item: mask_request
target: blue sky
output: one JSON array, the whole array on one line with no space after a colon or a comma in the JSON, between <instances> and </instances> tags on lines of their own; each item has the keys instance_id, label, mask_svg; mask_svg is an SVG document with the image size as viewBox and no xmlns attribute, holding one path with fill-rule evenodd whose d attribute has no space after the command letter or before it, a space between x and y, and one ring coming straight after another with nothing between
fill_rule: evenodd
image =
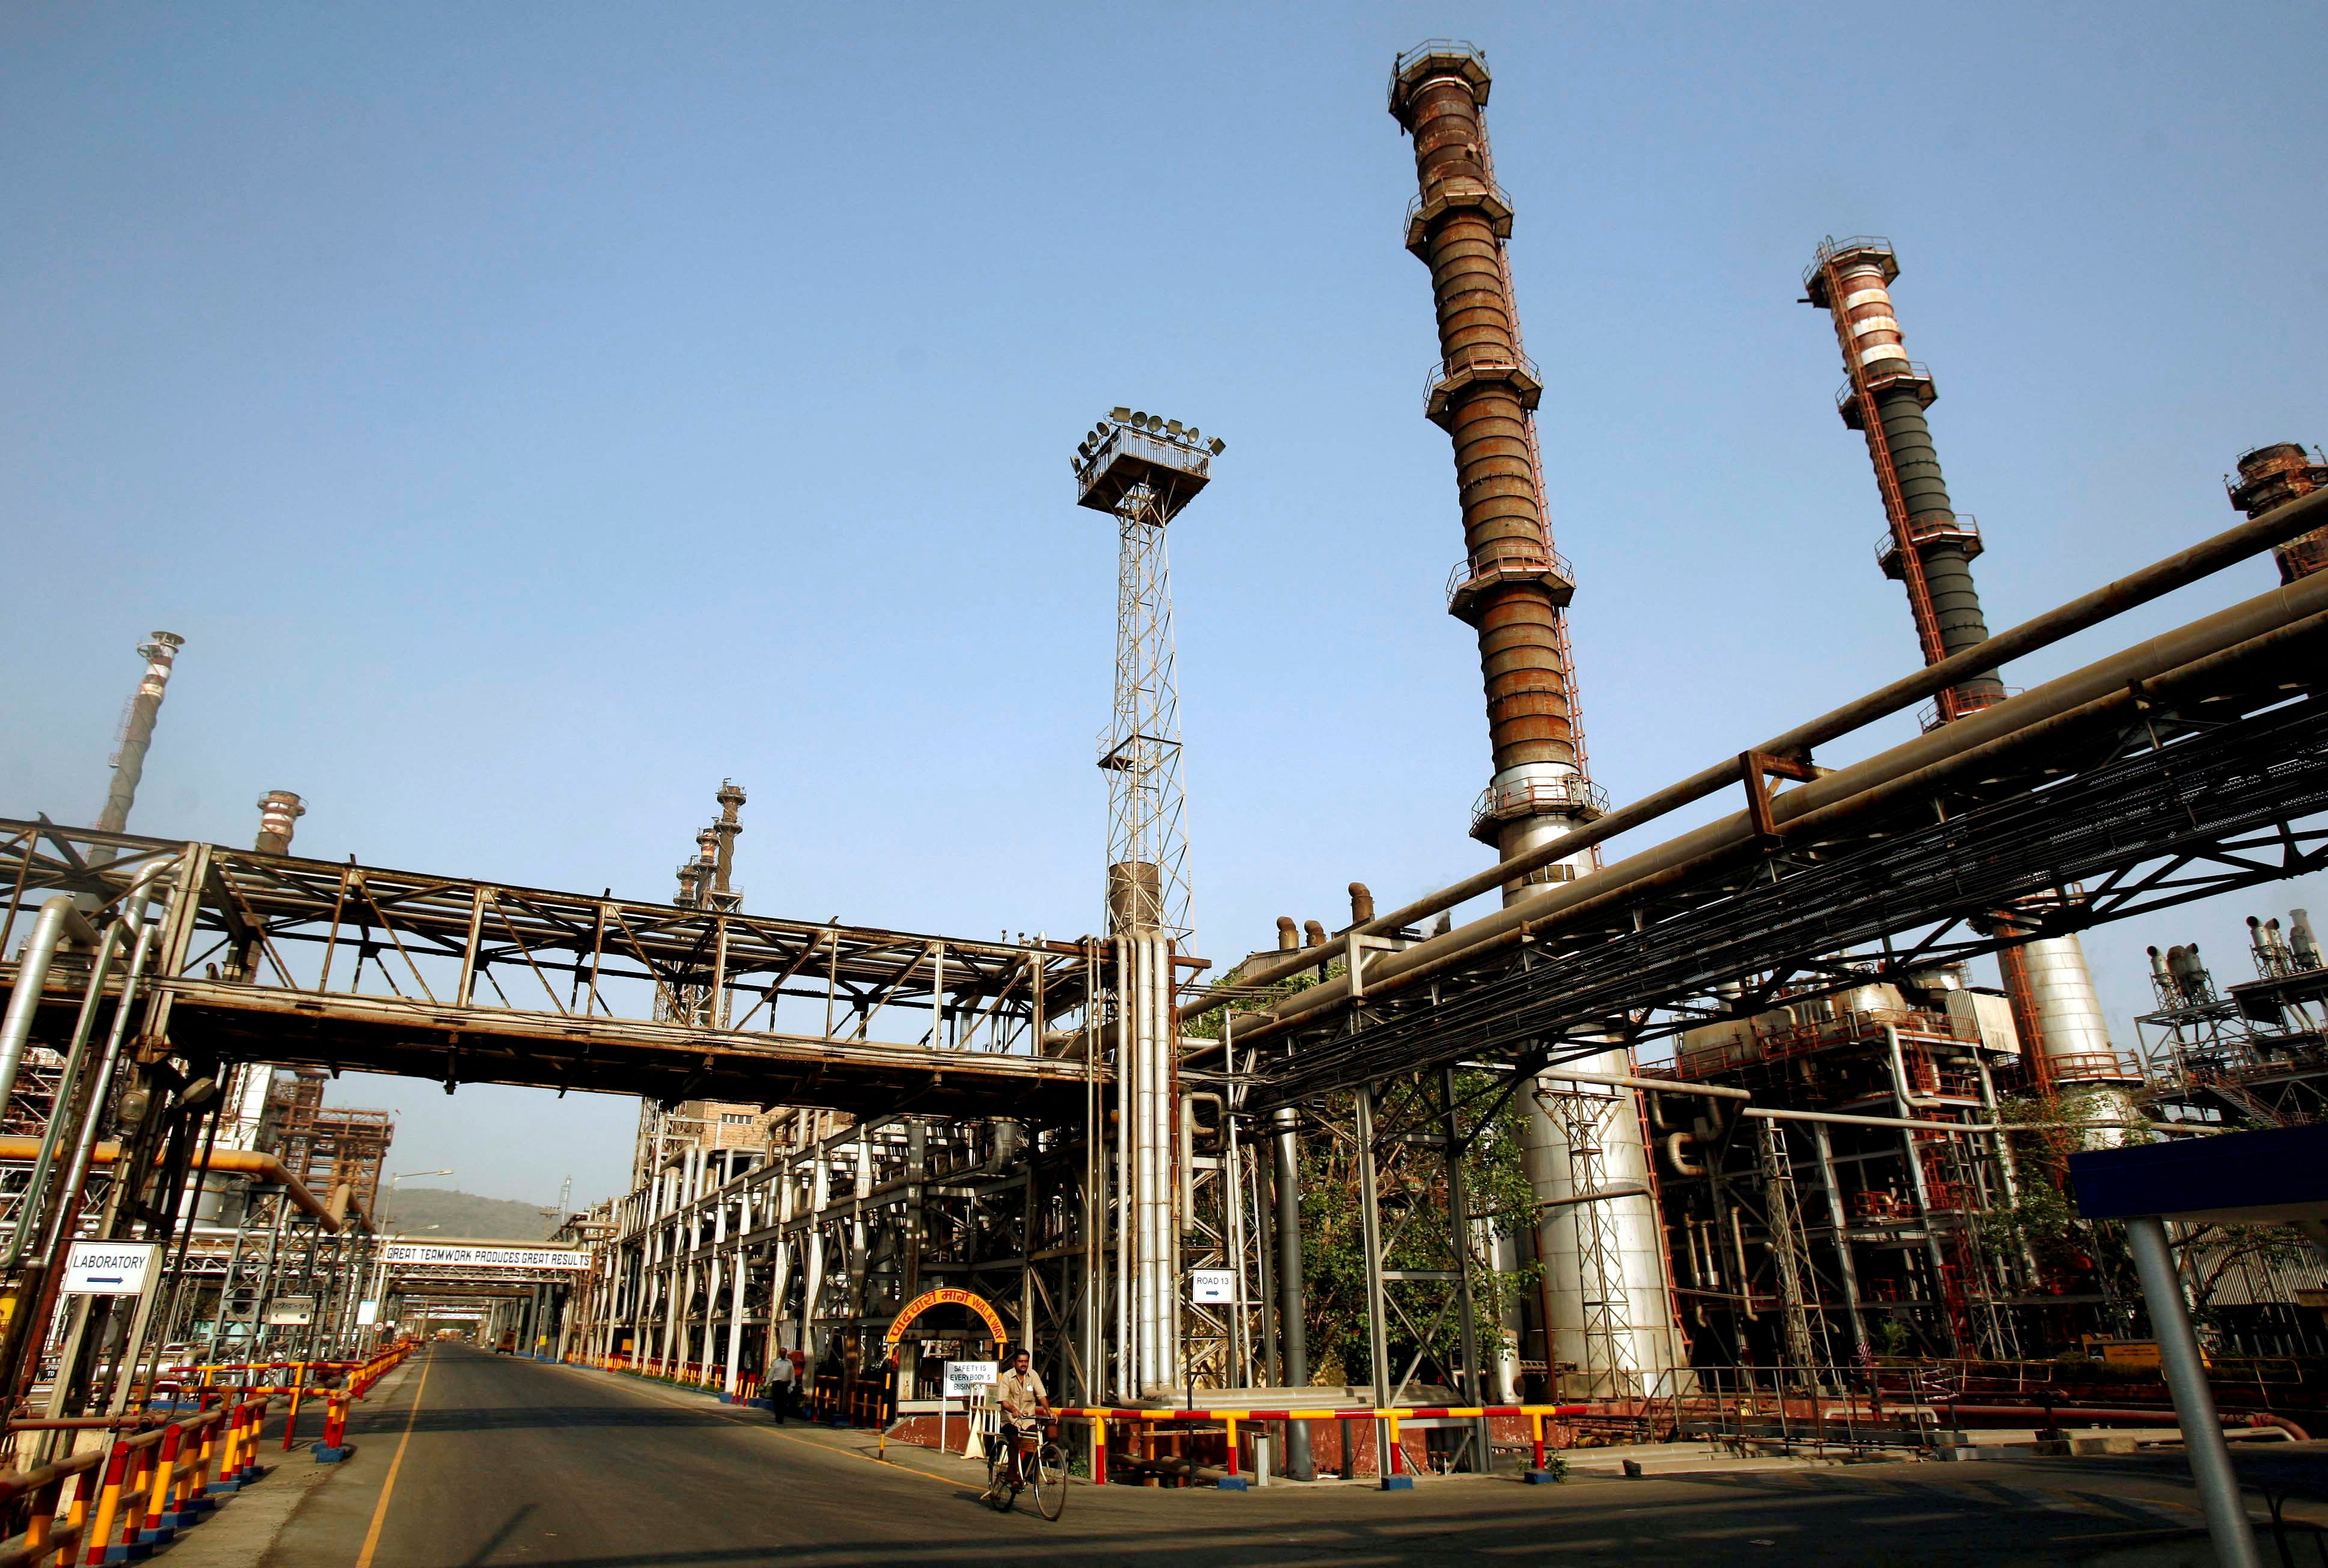
<instances>
[{"instance_id":1,"label":"blue sky","mask_svg":"<svg viewBox=\"0 0 2328 1568\"><path fill-rule=\"evenodd\" d=\"M1394 899L1477 868L1465 815L1488 771L1474 645L1440 596L1460 545L1446 439L1420 411L1433 340L1426 273L1400 246L1413 163L1382 99L1392 54L1432 34L1477 39L1497 74L1490 116L1528 347L1548 375L1541 423L1558 541L1581 574L1573 630L1597 776L1631 797L1908 669L1917 656L1904 604L1871 554L1882 519L1861 443L1833 415L1838 356L1798 278L1822 233L1891 235L1908 345L1939 379L1934 427L1954 493L1990 540L1977 569L1993 625L2004 625L2231 522L2220 476L2251 445L2328 439L2314 354L2328 310L2317 74L2275 68L2323 48L2317 6L2229 7L1065 6L11 7L0 20L0 435L14 593L0 625L0 812L92 818L137 641L156 626L188 636L133 826L247 843L264 788L305 794L304 851L524 883L662 897L723 775L750 788L737 874L755 909L974 934L1098 924L1113 577L1107 523L1074 507L1065 457L1095 415L1122 401L1195 421L1231 444L1173 540L1198 925L1216 956L1263 943L1279 912L1338 923L1351 878ZM469 1189L546 1202L569 1170L589 1197L625 1173L632 1103L350 1080L342 1097L405 1108L395 1169L453 1166ZM2141 944L2196 937L2239 979L2239 915L2328 898L2314 883L2089 937L2120 1043L2143 1001ZM2271 583L2258 561L2014 671L2022 685Z\"/></svg>"}]
</instances>

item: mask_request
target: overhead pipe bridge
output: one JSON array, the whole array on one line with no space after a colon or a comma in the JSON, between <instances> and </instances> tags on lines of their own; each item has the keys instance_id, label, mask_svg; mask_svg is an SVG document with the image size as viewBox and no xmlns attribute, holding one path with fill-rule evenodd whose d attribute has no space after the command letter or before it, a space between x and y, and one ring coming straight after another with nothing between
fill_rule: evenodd
<instances>
[{"instance_id":1,"label":"overhead pipe bridge","mask_svg":"<svg viewBox=\"0 0 2328 1568\"><path fill-rule=\"evenodd\" d=\"M0 872L14 892L0 922L0 951L43 899L60 892L107 906L158 859L179 862L140 1037L169 1053L402 1075L456 1084L481 1082L636 1094L664 1102L707 1098L831 1108L854 1113L1005 1114L1037 1122L1078 1121L1107 1066L1041 1045L1087 1007L1099 965L1099 944L982 942L560 892L59 826L45 821L0 820ZM62 1009L79 1000L58 975L43 1005ZM689 999L681 1017L658 1018L657 1000ZM0 990L14 991L14 965L0 966Z\"/></svg>"},{"instance_id":2,"label":"overhead pipe bridge","mask_svg":"<svg viewBox=\"0 0 2328 1568\"><path fill-rule=\"evenodd\" d=\"M1338 944L1305 958L1360 960L1360 969L1234 1017L1234 1039L1253 1049L1253 1104L1261 1108L1464 1059L1499 1058L1523 1069L1603 1050L1612 1024L1639 1045L1709 1019L1716 986L1743 987L1718 1016L1752 1015L1778 991L1818 994L2328 866L2327 588L2308 578L2191 624L1842 770L1809 767L1807 752L1749 753L1720 771L1748 808L1430 940L1388 952ZM2034 643L2016 629L1889 690L1895 699L1854 718L1863 724L1915 699L1914 689ZM1993 912L2063 884L2083 884L2082 899L2039 902L2006 929ZM1659 795L1661 812L1713 792L1679 785ZM1442 897L1382 917L1398 922L1457 901ZM2257 531L2238 541L2251 555L2275 541ZM1772 775L1814 777L1773 792ZM2141 596L2111 586L2116 608ZM1658 814L1613 813L1627 827ZM2069 615L2053 634L2093 622Z\"/></svg>"}]
</instances>

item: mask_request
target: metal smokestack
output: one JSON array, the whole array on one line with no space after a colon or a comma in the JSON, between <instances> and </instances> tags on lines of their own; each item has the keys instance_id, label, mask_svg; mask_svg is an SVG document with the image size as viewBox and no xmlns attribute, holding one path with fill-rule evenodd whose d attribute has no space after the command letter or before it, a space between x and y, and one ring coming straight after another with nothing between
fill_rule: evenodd
<instances>
[{"instance_id":1,"label":"metal smokestack","mask_svg":"<svg viewBox=\"0 0 2328 1568\"><path fill-rule=\"evenodd\" d=\"M1574 588L1568 568L1553 549L1533 424L1542 381L1524 353L1502 242L1511 230L1511 208L1496 185L1482 112L1492 81L1482 54L1469 44L1432 42L1397 58L1390 87L1389 110L1413 139L1420 189L1407 228L1407 247L1431 268L1441 357L1432 376L1425 413L1452 437L1467 553L1451 586L1450 612L1477 629L1495 774L1475 809L1471 832L1507 859L1600 815L1602 799L1591 784L1577 714L1564 613ZM1529 880L1568 880L1577 868L1563 864L1536 872Z\"/></svg>"},{"instance_id":2,"label":"metal smokestack","mask_svg":"<svg viewBox=\"0 0 2328 1568\"><path fill-rule=\"evenodd\" d=\"M1482 53L1468 43L1432 41L1396 58L1388 109L1413 139L1420 192L1408 217L1407 248L1430 266L1441 352L1427 394L1426 414L1451 436L1467 551L1450 583L1449 612L1477 629L1495 774L1475 808L1470 831L1507 859L1601 815L1606 803L1590 780L1565 616L1574 589L1572 571L1553 548L1534 420L1542 380L1524 352L1505 247L1513 211L1497 186L1483 113L1492 81ZM1609 1355L1626 1366L1659 1369L1687 1364L1667 1288L1637 1101L1630 1090L1596 1091L1589 1104L1548 1075L1525 1097L1522 1166L1542 1209L1535 1240L1550 1284L1540 1303L1544 1363L1585 1367L1591 1392L1609 1392ZM1507 904L1525 896L1529 883L1569 880L1598 865L1591 851L1504 887ZM1629 1050L1614 1041L1607 1052L1573 1063L1577 1071L1624 1077L1635 1068ZM1585 1284L1584 1236L1600 1263ZM1507 1240L1497 1267L1517 1268L1519 1253Z\"/></svg>"},{"instance_id":3,"label":"metal smokestack","mask_svg":"<svg viewBox=\"0 0 2328 1568\"><path fill-rule=\"evenodd\" d=\"M2328 484L2328 466L2296 443L2278 443L2255 448L2238 458L2239 477L2226 481L2230 503L2251 519L2258 518ZM2273 553L2284 585L2328 568L2328 529L2322 529L2275 547Z\"/></svg>"},{"instance_id":4,"label":"metal smokestack","mask_svg":"<svg viewBox=\"0 0 2328 1568\"><path fill-rule=\"evenodd\" d=\"M722 812L709 830L717 838L716 858L713 873L711 902L716 908L731 909L740 905L740 899L732 892L731 880L736 836L742 831L738 812L746 797L744 789L727 778L715 796Z\"/></svg>"},{"instance_id":5,"label":"metal smokestack","mask_svg":"<svg viewBox=\"0 0 2328 1568\"><path fill-rule=\"evenodd\" d=\"M1878 555L1883 572L1906 586L1926 663L1932 663L1987 639L1988 633L1968 563L1984 548L1975 520L1954 513L1925 413L1938 394L1927 367L1908 360L1888 286L1900 272L1890 241L1873 237L1824 240L1804 278L1807 301L1830 312L1848 374L1837 405L1845 424L1865 437L1891 530ZM1972 678L1939 696L1939 716L1947 720L2003 700L2004 689L1993 672Z\"/></svg>"},{"instance_id":6,"label":"metal smokestack","mask_svg":"<svg viewBox=\"0 0 2328 1568\"><path fill-rule=\"evenodd\" d=\"M275 855L287 855L290 851L296 820L306 813L302 797L290 791L274 789L262 796L257 803L260 812L260 823L255 844L258 852Z\"/></svg>"},{"instance_id":7,"label":"metal smokestack","mask_svg":"<svg viewBox=\"0 0 2328 1568\"><path fill-rule=\"evenodd\" d=\"M147 664L125 715L120 740L111 762L113 775L108 796L95 825L99 832L125 832L177 651L184 644L183 636L159 630L137 650Z\"/></svg>"},{"instance_id":8,"label":"metal smokestack","mask_svg":"<svg viewBox=\"0 0 2328 1568\"><path fill-rule=\"evenodd\" d=\"M1803 277L1807 302L1830 313L1848 377L1836 402L1843 422L1863 435L1890 527L1877 554L1884 575L1904 583L1925 662L1933 663L1986 640L1988 634L1969 563L1984 548L1975 520L1954 512L1925 412L1938 395L1928 368L1909 359L1888 286L1900 275L1896 254L1887 239L1824 239ZM2126 1077L2117 1057L2080 942L2072 934L2002 948L1997 962L2027 1062L2037 1084L2110 1082ZM2005 699L2005 689L1992 671L1939 692L1935 722L1942 724ZM2038 928L2020 912L2007 910L1995 916L1999 932L2011 935ZM2023 913L2064 899L2058 892L2022 905Z\"/></svg>"}]
</instances>

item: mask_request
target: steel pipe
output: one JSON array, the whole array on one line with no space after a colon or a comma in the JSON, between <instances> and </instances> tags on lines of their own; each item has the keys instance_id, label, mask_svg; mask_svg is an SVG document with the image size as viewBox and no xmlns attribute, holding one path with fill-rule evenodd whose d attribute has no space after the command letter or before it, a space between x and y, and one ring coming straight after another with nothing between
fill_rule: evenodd
<instances>
[{"instance_id":1,"label":"steel pipe","mask_svg":"<svg viewBox=\"0 0 2328 1568\"><path fill-rule=\"evenodd\" d=\"M1741 1115L1757 1120L1863 1126L1891 1130L1974 1134L1993 1133L2011 1129L1986 1122L1959 1122L1902 1117L1885 1117L1831 1113L1820 1113L1751 1106L1741 1109Z\"/></svg>"},{"instance_id":2,"label":"steel pipe","mask_svg":"<svg viewBox=\"0 0 2328 1568\"><path fill-rule=\"evenodd\" d=\"M2328 523L2328 489L2323 489L2192 546L1765 741L1752 751L1784 757L1807 757L1814 748L1918 703L1965 678L2042 649ZM1356 929L1362 935L1399 930L1501 887L1516 877L1582 853L1593 846L1741 782L1741 765L1732 757L1606 814L1593 822L1385 914ZM1272 959L1240 976L1241 985L1267 986L1316 964L1315 958ZM1199 1001L1182 1009L1187 1019L1219 1004ZM2009 701L1974 718L2013 706Z\"/></svg>"},{"instance_id":3,"label":"steel pipe","mask_svg":"<svg viewBox=\"0 0 2328 1568\"><path fill-rule=\"evenodd\" d=\"M33 1021L58 946L68 938L93 947L99 943L98 934L70 895L55 895L44 902L22 950L7 1009L0 1022L0 1106L5 1106L20 1075Z\"/></svg>"},{"instance_id":4,"label":"steel pipe","mask_svg":"<svg viewBox=\"0 0 2328 1568\"><path fill-rule=\"evenodd\" d=\"M2137 1216L2125 1221L2125 1234L2138 1274L2194 1480L2215 1552L2224 1568L2259 1568L2260 1558L2237 1475L2233 1469L2163 1221L2156 1216Z\"/></svg>"},{"instance_id":5,"label":"steel pipe","mask_svg":"<svg viewBox=\"0 0 2328 1568\"><path fill-rule=\"evenodd\" d=\"M2188 667L2286 632L2305 639L2328 630L2328 574L2316 574L2145 642L1855 764L1776 794L1769 803L1772 820L1780 833L1827 828L1846 816L1901 799L1903 792L1952 775L1974 758L1992 759L2067 720L2069 727L2134 701L2132 688L2165 681ZM1755 847L1755 826L1742 812L1693 830L1577 882L1551 885L1453 931L1379 956L1365 976L1370 1000L1408 987L1488 949L1514 944L1564 919ZM1258 1043L1299 1019L1346 1003L1349 979L1345 974L1239 1016L1236 1032L1241 1042ZM1508 878L1508 865L1490 876L1490 887Z\"/></svg>"}]
</instances>

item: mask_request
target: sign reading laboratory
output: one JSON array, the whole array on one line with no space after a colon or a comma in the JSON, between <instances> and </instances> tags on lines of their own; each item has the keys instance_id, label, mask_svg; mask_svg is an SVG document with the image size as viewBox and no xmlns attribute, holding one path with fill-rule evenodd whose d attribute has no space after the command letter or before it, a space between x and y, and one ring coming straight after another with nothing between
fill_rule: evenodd
<instances>
[{"instance_id":1,"label":"sign reading laboratory","mask_svg":"<svg viewBox=\"0 0 2328 1568\"><path fill-rule=\"evenodd\" d=\"M155 1243L74 1242L68 1256L61 1290L67 1295L142 1295L153 1281L160 1244Z\"/></svg>"},{"instance_id":2,"label":"sign reading laboratory","mask_svg":"<svg viewBox=\"0 0 2328 1568\"><path fill-rule=\"evenodd\" d=\"M562 1248L536 1248L403 1243L390 1243L381 1250L380 1260L390 1265L582 1271L588 1267L587 1254L577 1250Z\"/></svg>"}]
</instances>

